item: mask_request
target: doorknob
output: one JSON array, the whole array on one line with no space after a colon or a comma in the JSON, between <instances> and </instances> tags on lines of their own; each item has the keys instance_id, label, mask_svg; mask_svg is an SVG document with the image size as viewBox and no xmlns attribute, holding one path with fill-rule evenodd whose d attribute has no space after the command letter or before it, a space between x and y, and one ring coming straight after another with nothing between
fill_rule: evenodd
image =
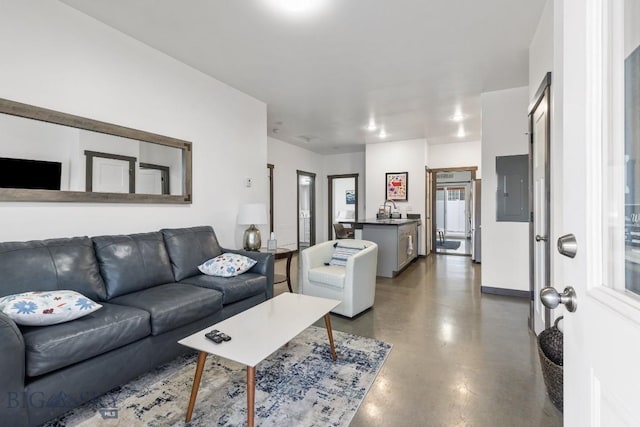
<instances>
[{"instance_id":1,"label":"doorknob","mask_svg":"<svg viewBox=\"0 0 640 427\"><path fill-rule=\"evenodd\" d=\"M545 242L548 241L548 238L545 236L536 235L535 238L536 242L545 241Z\"/></svg>"},{"instance_id":2,"label":"doorknob","mask_svg":"<svg viewBox=\"0 0 640 427\"><path fill-rule=\"evenodd\" d=\"M546 287L540 290L540 298L543 305L550 309L555 309L560 304L564 304L569 312L575 312L577 308L577 296L574 288L570 286L565 288L563 293L558 293L556 289L552 287Z\"/></svg>"}]
</instances>

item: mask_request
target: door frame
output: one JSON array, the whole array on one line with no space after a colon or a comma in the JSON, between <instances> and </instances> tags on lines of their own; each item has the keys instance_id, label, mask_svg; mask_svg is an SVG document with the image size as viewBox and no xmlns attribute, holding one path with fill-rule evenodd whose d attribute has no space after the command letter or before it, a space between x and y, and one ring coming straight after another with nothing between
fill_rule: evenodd
<instances>
[{"instance_id":1,"label":"door frame","mask_svg":"<svg viewBox=\"0 0 640 427\"><path fill-rule=\"evenodd\" d=\"M436 239L437 235L436 224L436 208L435 210L436 202L437 178L437 173L442 172L450 172L469 171L471 174L471 181L476 179L477 166L466 166L462 167L434 168L426 171L431 174L432 188L431 194L432 214L430 219L431 223L431 246L432 244L431 253L437 253L436 248ZM452 256L456 254L448 254Z\"/></svg>"},{"instance_id":2,"label":"door frame","mask_svg":"<svg viewBox=\"0 0 640 427\"><path fill-rule=\"evenodd\" d=\"M535 238L534 219L534 192L535 184L533 180L534 114L541 103L545 98L547 111L545 129L547 135L545 151L545 181L546 207L545 211L546 219L545 234L547 238L545 254L545 286L551 286L551 174L550 159L551 119L552 115L551 106L551 72L547 72L535 94L529 106L528 113L529 135L529 203L530 212L529 231L530 302L529 325L530 330L535 332L535 305L539 296L535 294ZM544 329L549 328L551 324L551 311L544 307Z\"/></svg>"},{"instance_id":3,"label":"door frame","mask_svg":"<svg viewBox=\"0 0 640 427\"><path fill-rule=\"evenodd\" d=\"M425 217L424 230L425 252L425 256L429 256L434 250L432 237L433 237L432 231L433 205L432 193L435 191L433 183L434 181L434 177L431 173L432 170L427 166L425 166Z\"/></svg>"},{"instance_id":4,"label":"door frame","mask_svg":"<svg viewBox=\"0 0 640 427\"><path fill-rule=\"evenodd\" d=\"M161 182L162 194L166 195L170 195L170 167L166 166L142 162L138 165L140 169L146 169L159 170L161 175Z\"/></svg>"},{"instance_id":5,"label":"door frame","mask_svg":"<svg viewBox=\"0 0 640 427\"><path fill-rule=\"evenodd\" d=\"M316 239L316 235L315 231L316 225L316 205L315 201L316 195L316 174L314 173L300 170L296 170L296 192L297 196L296 211L297 237L296 245L299 252L300 248L300 215L299 217L300 209L300 176L306 176L312 179L312 185L310 188L310 210L311 214L310 216L311 220L310 225L310 240L309 245L311 246L315 245Z\"/></svg>"},{"instance_id":6,"label":"door frame","mask_svg":"<svg viewBox=\"0 0 640 427\"><path fill-rule=\"evenodd\" d=\"M355 217L354 222L358 222L359 196L358 188L359 182L359 173L354 173L350 174L327 175L328 183L328 235L327 233L328 240L332 240L333 232L333 184L335 179L351 178L355 178Z\"/></svg>"},{"instance_id":7,"label":"door frame","mask_svg":"<svg viewBox=\"0 0 640 427\"><path fill-rule=\"evenodd\" d=\"M85 192L92 192L93 184L93 160L95 157L116 160L125 161L129 163L129 193L135 193L135 164L137 161L136 157L108 153L85 150L84 152L86 160L85 183Z\"/></svg>"},{"instance_id":8,"label":"door frame","mask_svg":"<svg viewBox=\"0 0 640 427\"><path fill-rule=\"evenodd\" d=\"M274 233L274 215L273 217L274 209L274 165L270 163L267 163L269 184L269 219L270 233Z\"/></svg>"}]
</instances>

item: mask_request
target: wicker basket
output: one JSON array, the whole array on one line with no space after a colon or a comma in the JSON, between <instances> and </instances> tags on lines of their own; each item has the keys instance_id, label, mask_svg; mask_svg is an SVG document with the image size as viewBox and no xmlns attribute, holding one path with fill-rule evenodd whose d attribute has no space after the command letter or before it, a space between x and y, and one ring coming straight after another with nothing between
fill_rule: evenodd
<instances>
[{"instance_id":1,"label":"wicker basket","mask_svg":"<svg viewBox=\"0 0 640 427\"><path fill-rule=\"evenodd\" d=\"M544 381L551 401L561 412L563 408L563 334L557 327L559 320L563 318L559 316L554 323L554 326L541 332L538 336L538 349Z\"/></svg>"}]
</instances>

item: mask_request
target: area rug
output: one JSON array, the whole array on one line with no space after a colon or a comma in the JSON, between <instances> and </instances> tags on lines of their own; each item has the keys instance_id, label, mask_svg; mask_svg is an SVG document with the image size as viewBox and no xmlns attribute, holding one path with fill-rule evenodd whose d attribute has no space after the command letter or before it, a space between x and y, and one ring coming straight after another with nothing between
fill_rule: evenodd
<instances>
[{"instance_id":1,"label":"area rug","mask_svg":"<svg viewBox=\"0 0 640 427\"><path fill-rule=\"evenodd\" d=\"M391 345L377 340L334 331L334 338L338 359L334 363L331 358L326 329L312 326L261 363L256 367L255 422L256 426L348 426L376 377L391 349ZM183 426L195 371L196 354L181 357L60 417L44 425L48 427L133 426ZM246 366L210 355L207 359L192 419L188 426L197 427L246 425Z\"/></svg>"},{"instance_id":2,"label":"area rug","mask_svg":"<svg viewBox=\"0 0 640 427\"><path fill-rule=\"evenodd\" d=\"M436 247L438 248L445 249L449 249L454 250L459 248L461 244L461 242L460 241L456 241L446 240L443 242L438 240L436 243Z\"/></svg>"}]
</instances>

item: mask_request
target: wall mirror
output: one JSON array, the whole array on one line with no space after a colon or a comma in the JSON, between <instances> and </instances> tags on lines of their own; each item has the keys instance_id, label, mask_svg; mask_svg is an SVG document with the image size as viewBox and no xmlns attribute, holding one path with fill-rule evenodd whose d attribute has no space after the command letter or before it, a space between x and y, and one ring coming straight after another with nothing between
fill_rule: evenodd
<instances>
[{"instance_id":1,"label":"wall mirror","mask_svg":"<svg viewBox=\"0 0 640 427\"><path fill-rule=\"evenodd\" d=\"M7 100L0 98L0 194L0 201L46 201L146 203L192 203L192 144L186 141Z\"/></svg>"}]
</instances>

